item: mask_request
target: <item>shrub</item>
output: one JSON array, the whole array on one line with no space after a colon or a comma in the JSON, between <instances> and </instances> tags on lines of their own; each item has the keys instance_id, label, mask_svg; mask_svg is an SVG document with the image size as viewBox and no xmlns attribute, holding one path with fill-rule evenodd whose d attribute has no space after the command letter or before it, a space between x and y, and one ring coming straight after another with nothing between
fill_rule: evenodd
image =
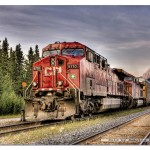
<instances>
[{"instance_id":1,"label":"shrub","mask_svg":"<svg viewBox=\"0 0 150 150\"><path fill-rule=\"evenodd\" d=\"M21 109L23 106L23 98L18 96L19 95L16 95L12 85L13 85L13 84L9 76L10 75L5 75L2 79L2 86L1 84L2 92L0 98L0 114L4 115L5 114L15 114L19 113Z\"/></svg>"}]
</instances>

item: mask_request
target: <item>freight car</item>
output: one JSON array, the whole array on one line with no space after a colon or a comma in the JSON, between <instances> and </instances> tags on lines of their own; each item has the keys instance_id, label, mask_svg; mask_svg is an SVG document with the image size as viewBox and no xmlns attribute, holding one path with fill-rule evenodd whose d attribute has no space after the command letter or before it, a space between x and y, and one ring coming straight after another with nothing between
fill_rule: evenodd
<instances>
[{"instance_id":1,"label":"freight car","mask_svg":"<svg viewBox=\"0 0 150 150\"><path fill-rule=\"evenodd\" d=\"M140 94L144 85L140 84L137 78L123 70L124 69L111 68L107 61L108 60L88 47L87 46L77 42L56 42L45 47L42 51L42 58L33 64L33 81L28 87L25 92L25 112L26 116L33 118L40 119L63 119L70 118L72 119L77 116L82 117L85 115L91 115L94 113L101 112L110 109L119 109L117 108L125 109L131 107L136 107L141 105L146 104L146 99Z\"/></svg>"}]
</instances>

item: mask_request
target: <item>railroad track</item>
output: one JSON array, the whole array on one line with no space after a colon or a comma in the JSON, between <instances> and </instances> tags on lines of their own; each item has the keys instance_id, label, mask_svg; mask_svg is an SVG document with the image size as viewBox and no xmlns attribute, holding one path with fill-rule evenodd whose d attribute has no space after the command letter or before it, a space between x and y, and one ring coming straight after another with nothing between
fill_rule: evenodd
<instances>
[{"instance_id":1,"label":"railroad track","mask_svg":"<svg viewBox=\"0 0 150 150\"><path fill-rule=\"evenodd\" d=\"M74 120L52 120L36 121L37 122L33 121L25 122L13 124L2 126L0 126L0 137L3 136L5 136L9 134L15 134L21 132L23 132L36 129L39 128L48 126L53 125L63 124L71 122L84 120L98 118L96 117L100 117L100 114L95 114L95 115L88 117L90 116L86 116L83 118L74 118Z\"/></svg>"},{"instance_id":2,"label":"railroad track","mask_svg":"<svg viewBox=\"0 0 150 150\"><path fill-rule=\"evenodd\" d=\"M39 128L48 126L53 125L59 124L62 123L60 124L65 123L59 120L58 121L48 122L43 121L33 122L27 122L15 124L3 126L0 127L0 137L3 136L5 136L11 134L15 134L21 132L23 132Z\"/></svg>"},{"instance_id":3,"label":"railroad track","mask_svg":"<svg viewBox=\"0 0 150 150\"><path fill-rule=\"evenodd\" d=\"M143 139L139 145L150 145L150 131Z\"/></svg>"},{"instance_id":4,"label":"railroad track","mask_svg":"<svg viewBox=\"0 0 150 150\"><path fill-rule=\"evenodd\" d=\"M72 122L72 120L60 120L54 121L54 120L49 122L45 121L40 121L36 122L34 121L33 123L33 121L15 124L8 125L4 126L0 126L0 137L3 136L5 136L11 134L16 134L20 132L23 132L36 129L49 126L53 125L64 124L70 122ZM96 114L91 117L87 116L86 116L83 118L78 118L74 120L76 121L85 120L89 119L93 119L101 116L100 115L100 114ZM73 143L71 144L75 145L81 142L81 141L101 133L103 133L116 127L118 126L116 126L114 127L104 131L102 131L98 133L86 138ZM106 116L107 114L109 112L106 112ZM102 114L103 116L104 114L104 113ZM131 121L133 120L132 118ZM122 124L118 125L119 126ZM127 122L129 122L128 120Z\"/></svg>"},{"instance_id":5,"label":"railroad track","mask_svg":"<svg viewBox=\"0 0 150 150\"><path fill-rule=\"evenodd\" d=\"M95 133L91 135L89 135L86 137L80 139L70 144L71 145L77 145L85 143L87 143L85 142L93 138L99 136L97 135L101 135L110 131L114 129L117 129L119 127L124 126L130 123L131 123L136 120L140 118L141 117L145 116L146 115L150 113L148 112L143 114L142 114L136 117L130 119L124 122L119 124L106 129L99 132ZM141 145L146 145L147 143L148 138L150 138L150 133L148 134L147 135L140 144ZM89 142L88 144L90 144ZM150 141L149 142L150 144Z\"/></svg>"},{"instance_id":6,"label":"railroad track","mask_svg":"<svg viewBox=\"0 0 150 150\"><path fill-rule=\"evenodd\" d=\"M52 120L54 121L47 120L35 122L27 122L15 124L8 125L4 126L0 126L0 137L3 136L5 136L11 134L16 134L20 132L23 132L36 129L40 128L54 125L63 124L75 121L79 121L88 119L90 118L86 116L85 118L77 118L73 120L54 120L56 121ZM91 117L92 119L97 117L101 115L94 115Z\"/></svg>"}]
</instances>

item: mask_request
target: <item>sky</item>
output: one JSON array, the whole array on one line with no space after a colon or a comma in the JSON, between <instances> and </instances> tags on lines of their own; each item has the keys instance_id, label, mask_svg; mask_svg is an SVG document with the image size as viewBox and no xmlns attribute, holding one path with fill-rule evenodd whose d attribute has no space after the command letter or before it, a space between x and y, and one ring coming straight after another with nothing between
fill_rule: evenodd
<instances>
[{"instance_id":1,"label":"sky","mask_svg":"<svg viewBox=\"0 0 150 150\"><path fill-rule=\"evenodd\" d=\"M10 47L13 47L14 49L16 44L20 43L25 54L27 54L30 47L34 48L35 44L39 44L40 51L47 45L56 41L64 41L68 42L73 41L77 41L81 43L86 45L106 58L111 67L121 68L130 73L136 76L140 76L150 68L150 6L112 6L101 6L74 6L51 6L53 5L45 6L21 6L0 6L0 40L2 41L7 36Z\"/></svg>"}]
</instances>

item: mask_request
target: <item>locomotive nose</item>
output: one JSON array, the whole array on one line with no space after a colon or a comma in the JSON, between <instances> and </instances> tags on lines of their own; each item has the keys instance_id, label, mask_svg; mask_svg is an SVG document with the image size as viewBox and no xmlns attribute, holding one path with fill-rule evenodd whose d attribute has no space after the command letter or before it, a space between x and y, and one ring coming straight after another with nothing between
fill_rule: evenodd
<instances>
[{"instance_id":1,"label":"locomotive nose","mask_svg":"<svg viewBox=\"0 0 150 150\"><path fill-rule=\"evenodd\" d=\"M51 55L53 56L46 57L43 61L43 68L42 73L43 71L42 81L43 79L42 86L44 88L53 88L52 91L55 87L55 90L57 90L57 88L61 88L65 86L63 85L66 85L66 82L64 78L65 77L66 79L66 65L67 61L65 57L58 55ZM63 77L61 76L65 76Z\"/></svg>"}]
</instances>

